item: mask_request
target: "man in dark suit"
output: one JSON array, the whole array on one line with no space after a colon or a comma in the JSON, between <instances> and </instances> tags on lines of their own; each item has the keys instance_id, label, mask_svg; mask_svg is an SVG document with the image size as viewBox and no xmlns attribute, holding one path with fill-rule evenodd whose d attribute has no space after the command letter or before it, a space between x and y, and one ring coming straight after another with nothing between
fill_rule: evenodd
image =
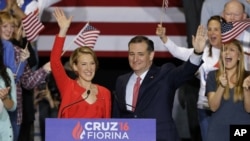
<instances>
[{"instance_id":1,"label":"man in dark suit","mask_svg":"<svg viewBox=\"0 0 250 141\"><path fill-rule=\"evenodd\" d=\"M204 46L200 47L195 47L194 53L190 57L189 61L185 62L182 66L177 67L170 63L166 63L160 67L158 67L153 64L154 53L154 46L153 41L144 36L136 36L130 40L129 45L128 43L129 48L128 55L129 64L133 71L129 73L119 76L116 82L116 90L115 90L113 107L112 116L114 118L151 118L156 119L156 133L157 141L178 141L179 139L175 124L172 117L172 111L175 92L178 87L182 85L186 81L193 77L193 76L198 69L201 62L201 56L203 52ZM137 100L136 105L133 105L133 93L134 85L138 76L141 78L139 92Z\"/></svg>"}]
</instances>

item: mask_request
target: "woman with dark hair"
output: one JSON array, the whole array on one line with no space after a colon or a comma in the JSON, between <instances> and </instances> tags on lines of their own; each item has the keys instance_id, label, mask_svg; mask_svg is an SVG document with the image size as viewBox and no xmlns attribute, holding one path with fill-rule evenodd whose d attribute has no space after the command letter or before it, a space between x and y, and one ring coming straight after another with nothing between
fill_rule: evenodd
<instances>
[{"instance_id":1,"label":"woman with dark hair","mask_svg":"<svg viewBox=\"0 0 250 141\"><path fill-rule=\"evenodd\" d=\"M13 141L13 131L9 116L8 112L6 111L13 111L15 110L17 105L16 92L16 87L13 74L9 68L8 68L4 65L3 56L4 49L3 48L2 42L0 40L0 102L3 107L0 107L1 111L0 109L0 124L2 128L0 128L0 140L3 141Z\"/></svg>"}]
</instances>

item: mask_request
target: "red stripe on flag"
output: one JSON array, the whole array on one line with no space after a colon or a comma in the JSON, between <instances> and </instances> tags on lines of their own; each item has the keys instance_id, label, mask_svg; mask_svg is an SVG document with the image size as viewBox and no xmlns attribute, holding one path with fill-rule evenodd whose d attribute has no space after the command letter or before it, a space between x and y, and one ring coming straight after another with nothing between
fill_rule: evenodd
<instances>
[{"instance_id":1,"label":"red stripe on flag","mask_svg":"<svg viewBox=\"0 0 250 141\"><path fill-rule=\"evenodd\" d=\"M124 39L128 40L127 37L132 36L139 35L152 36L156 37L155 30L157 26L160 22L160 15L156 14L162 6L163 0L98 0L62 0L53 6L63 7L67 9L69 15L74 12L73 16L77 16L76 20L72 22L67 35L76 36L86 23L88 21L101 32L100 35L108 39L104 41L102 37L98 44L96 52L98 56L103 57L127 57L127 53L126 49L127 43L124 44ZM182 17L182 0L168 0L169 8L166 14L170 17L165 21L163 22L163 26L166 27L168 36L174 36L178 44L182 44L187 40L179 40L186 36L186 30L184 20L184 16ZM46 55L46 56L50 54L49 47L52 41L44 42L48 37L54 36L58 33L59 29L57 23L49 18L44 18L43 21L46 30L43 30L40 35L41 35L41 40L42 42L38 42L40 50L38 55ZM142 18L135 21L131 18L134 14L130 8L134 8L133 11L142 11ZM123 10L127 8L126 16L118 14L124 14L116 11L110 11L115 14L109 13L108 8L124 8ZM155 57L159 58L160 57L166 58L167 57L171 57L171 55L163 50L164 51L156 51ZM104 15L97 13L102 13L102 10L107 10L106 13L113 17L103 20L102 21ZM115 40L116 36L122 41L115 44L113 44L112 40ZM64 54L67 56L72 52L68 51ZM156 20L151 18L147 19L147 17L152 17L153 15L156 19ZM177 16L172 18L170 15L177 14ZM96 10L94 15L91 10ZM46 46L46 49L40 49L45 46ZM176 8L180 8L180 11L176 10ZM81 11L82 8L87 11ZM94 17L94 21L90 20ZM48 10L49 11L53 10L53 8ZM75 6L78 8L74 10ZM126 50L124 52L123 46ZM48 13L48 17L51 15ZM86 20L85 17L89 17ZM159 19L159 22L156 21Z\"/></svg>"},{"instance_id":2,"label":"red stripe on flag","mask_svg":"<svg viewBox=\"0 0 250 141\"><path fill-rule=\"evenodd\" d=\"M33 12L29 14L23 19L22 20L23 27L26 34L27 40L29 41L33 41L44 28L44 24L43 26L42 22L39 21L34 12Z\"/></svg>"},{"instance_id":3,"label":"red stripe on flag","mask_svg":"<svg viewBox=\"0 0 250 141\"><path fill-rule=\"evenodd\" d=\"M247 19L239 21L228 23L227 24L224 20L222 23L222 42L224 43L229 41L233 39L243 32L246 28L250 26L250 19Z\"/></svg>"},{"instance_id":4,"label":"red stripe on flag","mask_svg":"<svg viewBox=\"0 0 250 141\"><path fill-rule=\"evenodd\" d=\"M92 0L62 0L62 1L55 4L52 6L72 6L76 7L85 6L127 6L134 7L138 6L143 7L157 6L160 7L162 6L162 0L98 0L100 1ZM182 7L182 3L181 0L168 0L168 7Z\"/></svg>"},{"instance_id":5,"label":"red stripe on flag","mask_svg":"<svg viewBox=\"0 0 250 141\"><path fill-rule=\"evenodd\" d=\"M155 31L158 23L95 23L91 22L91 24L99 30L101 31L101 35L149 35L155 35ZM166 27L167 31L167 35L176 36L185 36L186 32L185 23L163 23L163 26ZM41 32L40 35L54 35L58 33L59 29L57 23L44 22L46 29ZM78 22L74 22L73 24L72 22L70 28L66 35L77 35L82 28L86 23L82 22L83 23Z\"/></svg>"},{"instance_id":6,"label":"red stripe on flag","mask_svg":"<svg viewBox=\"0 0 250 141\"><path fill-rule=\"evenodd\" d=\"M79 46L83 46L94 47L98 37L100 33L100 31L88 23L81 29L81 30L77 35L75 39L74 38L74 43L78 45Z\"/></svg>"}]
</instances>

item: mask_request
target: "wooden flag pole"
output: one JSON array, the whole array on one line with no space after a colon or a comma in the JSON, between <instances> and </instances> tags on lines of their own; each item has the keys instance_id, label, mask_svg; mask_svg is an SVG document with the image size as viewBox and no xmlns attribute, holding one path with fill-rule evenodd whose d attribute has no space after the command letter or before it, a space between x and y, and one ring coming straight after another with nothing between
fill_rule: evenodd
<instances>
[{"instance_id":1,"label":"wooden flag pole","mask_svg":"<svg viewBox=\"0 0 250 141\"><path fill-rule=\"evenodd\" d=\"M223 67L224 75L226 73L225 68L225 57L223 57ZM224 44L222 44L223 56L225 56L225 49Z\"/></svg>"},{"instance_id":2,"label":"wooden flag pole","mask_svg":"<svg viewBox=\"0 0 250 141\"><path fill-rule=\"evenodd\" d=\"M18 67L16 71L16 76L19 70L20 66L20 65L22 62L19 62ZM29 42L27 42L25 48L24 49L26 50L28 46Z\"/></svg>"},{"instance_id":3,"label":"wooden flag pole","mask_svg":"<svg viewBox=\"0 0 250 141\"><path fill-rule=\"evenodd\" d=\"M163 19L164 11L164 6L165 0L162 0L162 9L161 7L162 11L161 9L162 13L161 11L160 25L162 26Z\"/></svg>"}]
</instances>

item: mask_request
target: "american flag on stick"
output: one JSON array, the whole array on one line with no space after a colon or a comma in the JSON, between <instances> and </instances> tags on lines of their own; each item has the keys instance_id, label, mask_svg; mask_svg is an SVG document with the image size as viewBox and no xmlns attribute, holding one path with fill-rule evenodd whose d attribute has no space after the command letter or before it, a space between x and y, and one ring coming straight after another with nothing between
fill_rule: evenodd
<instances>
[{"instance_id":1,"label":"american flag on stick","mask_svg":"<svg viewBox=\"0 0 250 141\"><path fill-rule=\"evenodd\" d=\"M233 39L239 35L247 28L250 26L250 19L246 19L244 20L233 22L225 23L227 22L222 21L221 26L222 38L222 42L225 43Z\"/></svg>"},{"instance_id":2,"label":"american flag on stick","mask_svg":"<svg viewBox=\"0 0 250 141\"><path fill-rule=\"evenodd\" d=\"M78 45L79 46L86 46L94 48L92 47L94 47L98 37L100 33L100 31L94 27L92 26L88 23L84 26L84 27L78 34L74 40L74 43Z\"/></svg>"},{"instance_id":3,"label":"american flag on stick","mask_svg":"<svg viewBox=\"0 0 250 141\"><path fill-rule=\"evenodd\" d=\"M39 20L37 16L37 12L35 11L33 12L32 12L25 17L22 21L23 28L24 30L28 41L34 41L40 32L45 28L43 24Z\"/></svg>"}]
</instances>

